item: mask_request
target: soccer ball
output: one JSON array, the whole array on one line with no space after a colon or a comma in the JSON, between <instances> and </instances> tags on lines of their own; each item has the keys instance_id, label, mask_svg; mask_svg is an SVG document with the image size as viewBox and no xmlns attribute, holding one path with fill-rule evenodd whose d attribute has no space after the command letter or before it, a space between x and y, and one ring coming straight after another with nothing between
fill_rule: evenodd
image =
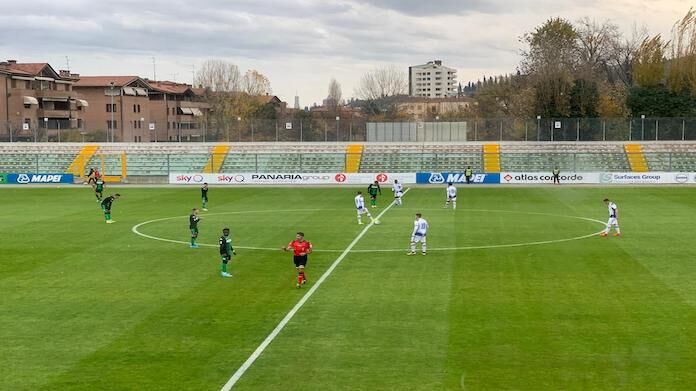
<instances>
[{"instance_id":1,"label":"soccer ball","mask_svg":"<svg viewBox=\"0 0 696 391\"><path fill-rule=\"evenodd\" d=\"M382 223L378 220L374 220L374 224L378 225Z\"/></svg>"}]
</instances>

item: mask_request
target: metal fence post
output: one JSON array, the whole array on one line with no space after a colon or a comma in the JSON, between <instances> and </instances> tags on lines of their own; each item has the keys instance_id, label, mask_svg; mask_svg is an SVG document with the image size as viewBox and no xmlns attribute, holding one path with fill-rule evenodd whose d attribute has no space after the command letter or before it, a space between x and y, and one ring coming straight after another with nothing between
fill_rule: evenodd
<instances>
[{"instance_id":1,"label":"metal fence post","mask_svg":"<svg viewBox=\"0 0 696 391\"><path fill-rule=\"evenodd\" d=\"M576 141L579 141L579 131L580 123L579 119L577 120L576 121Z\"/></svg>"},{"instance_id":2,"label":"metal fence post","mask_svg":"<svg viewBox=\"0 0 696 391\"><path fill-rule=\"evenodd\" d=\"M300 142L304 141L303 140L303 122L304 121L300 120Z\"/></svg>"},{"instance_id":3,"label":"metal fence post","mask_svg":"<svg viewBox=\"0 0 696 391\"><path fill-rule=\"evenodd\" d=\"M682 122L682 136L681 138L683 142L685 139L685 119L683 119Z\"/></svg>"},{"instance_id":4,"label":"metal fence post","mask_svg":"<svg viewBox=\"0 0 696 391\"><path fill-rule=\"evenodd\" d=\"M602 122L602 127L603 135L602 140L605 141L606 141L606 122L604 119Z\"/></svg>"},{"instance_id":5,"label":"metal fence post","mask_svg":"<svg viewBox=\"0 0 696 391\"><path fill-rule=\"evenodd\" d=\"M629 120L629 136L628 140L631 141L632 141L632 120Z\"/></svg>"},{"instance_id":6,"label":"metal fence post","mask_svg":"<svg viewBox=\"0 0 696 391\"><path fill-rule=\"evenodd\" d=\"M529 141L528 140L528 122L525 122L525 142Z\"/></svg>"},{"instance_id":7,"label":"metal fence post","mask_svg":"<svg viewBox=\"0 0 696 391\"><path fill-rule=\"evenodd\" d=\"M655 131L656 135L655 136L655 140L658 141L659 125L659 121L657 118L655 121Z\"/></svg>"},{"instance_id":8,"label":"metal fence post","mask_svg":"<svg viewBox=\"0 0 696 391\"><path fill-rule=\"evenodd\" d=\"M503 138L503 122L504 121L500 120L499 133L500 133L499 136L500 141L502 142Z\"/></svg>"}]
</instances>

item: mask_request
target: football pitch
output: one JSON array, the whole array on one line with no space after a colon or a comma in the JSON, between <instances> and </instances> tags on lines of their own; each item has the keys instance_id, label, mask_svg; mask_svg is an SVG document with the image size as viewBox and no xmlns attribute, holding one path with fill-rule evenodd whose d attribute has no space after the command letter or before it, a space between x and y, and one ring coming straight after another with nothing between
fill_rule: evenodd
<instances>
[{"instance_id":1,"label":"football pitch","mask_svg":"<svg viewBox=\"0 0 696 391\"><path fill-rule=\"evenodd\" d=\"M336 266L235 384L234 390L648 390L696 389L696 189L687 187L549 187L505 188L459 186L457 210L443 208L445 187L413 187L404 197L404 206L388 208L391 193L385 188L373 215L382 213L380 225L357 225L353 198L357 188L210 188L209 212L201 212L199 249L189 248L188 214L201 203L199 188L107 188L106 195L118 192L123 196L112 205L115 224L106 225L90 187L62 188L0 188L0 390L220 390L326 271ZM280 250L301 230L315 247L307 266L308 285L297 290L292 254ZM416 211L429 221L427 256L406 256ZM233 278L221 278L217 241L223 227L230 227L236 254L229 267ZM622 237L597 237L607 219L605 196L618 204Z\"/></svg>"}]
</instances>

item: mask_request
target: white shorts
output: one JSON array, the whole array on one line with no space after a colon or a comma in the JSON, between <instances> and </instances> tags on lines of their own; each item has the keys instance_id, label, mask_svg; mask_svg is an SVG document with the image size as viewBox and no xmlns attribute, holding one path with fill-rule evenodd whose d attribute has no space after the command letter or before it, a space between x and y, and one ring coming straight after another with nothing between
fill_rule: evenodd
<instances>
[{"instance_id":1,"label":"white shorts","mask_svg":"<svg viewBox=\"0 0 696 391\"><path fill-rule=\"evenodd\" d=\"M449 197L446 199L449 201L456 201L456 196L452 197L447 196Z\"/></svg>"},{"instance_id":2,"label":"white shorts","mask_svg":"<svg viewBox=\"0 0 696 391\"><path fill-rule=\"evenodd\" d=\"M618 226L618 219L613 217L611 217L608 219L607 226Z\"/></svg>"},{"instance_id":3,"label":"white shorts","mask_svg":"<svg viewBox=\"0 0 696 391\"><path fill-rule=\"evenodd\" d=\"M426 235L413 235L411 241L411 242L416 243L420 242L425 243L426 243Z\"/></svg>"},{"instance_id":4,"label":"white shorts","mask_svg":"<svg viewBox=\"0 0 696 391\"><path fill-rule=\"evenodd\" d=\"M357 210L357 214L360 215L369 213L367 209L363 207L364 208L358 208Z\"/></svg>"},{"instance_id":5,"label":"white shorts","mask_svg":"<svg viewBox=\"0 0 696 391\"><path fill-rule=\"evenodd\" d=\"M395 192L394 198L401 198L403 194L403 192L397 192L396 194Z\"/></svg>"}]
</instances>

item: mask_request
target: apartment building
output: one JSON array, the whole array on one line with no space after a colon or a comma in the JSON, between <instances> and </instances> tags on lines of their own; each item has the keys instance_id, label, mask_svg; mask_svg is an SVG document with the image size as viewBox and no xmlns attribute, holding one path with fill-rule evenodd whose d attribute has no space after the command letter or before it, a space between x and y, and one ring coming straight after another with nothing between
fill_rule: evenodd
<instances>
[{"instance_id":1,"label":"apartment building","mask_svg":"<svg viewBox=\"0 0 696 391\"><path fill-rule=\"evenodd\" d=\"M84 115L89 105L87 100L80 94L72 88L79 76L63 70L56 72L48 63L19 63L13 59L0 63L0 140L6 141L23 140L31 140L60 139L61 133L67 130L79 130L84 128Z\"/></svg>"},{"instance_id":2,"label":"apartment building","mask_svg":"<svg viewBox=\"0 0 696 391\"><path fill-rule=\"evenodd\" d=\"M204 91L185 84L166 81L154 81L136 76L83 76L75 85L75 89L92 102L92 109L87 113L86 130L90 132L106 131L109 140L135 142L168 141L204 141L207 128L209 105L202 101Z\"/></svg>"},{"instance_id":3,"label":"apartment building","mask_svg":"<svg viewBox=\"0 0 696 391\"><path fill-rule=\"evenodd\" d=\"M442 65L442 60L434 60L422 65L418 65L409 67L409 95L414 97L433 98L442 98L456 95L456 70Z\"/></svg>"},{"instance_id":4,"label":"apartment building","mask_svg":"<svg viewBox=\"0 0 696 391\"><path fill-rule=\"evenodd\" d=\"M149 85L142 79L136 76L83 76L75 83L74 88L91 103L90 110L85 113L86 131L90 133L105 132L107 141L144 142L154 140L154 136L150 130Z\"/></svg>"},{"instance_id":5,"label":"apartment building","mask_svg":"<svg viewBox=\"0 0 696 391\"><path fill-rule=\"evenodd\" d=\"M158 130L157 135L157 141L204 141L207 133L210 105L204 101L205 90L201 88L194 88L190 85L168 81L151 81L146 79L149 86L150 111L152 120Z\"/></svg>"}]
</instances>

